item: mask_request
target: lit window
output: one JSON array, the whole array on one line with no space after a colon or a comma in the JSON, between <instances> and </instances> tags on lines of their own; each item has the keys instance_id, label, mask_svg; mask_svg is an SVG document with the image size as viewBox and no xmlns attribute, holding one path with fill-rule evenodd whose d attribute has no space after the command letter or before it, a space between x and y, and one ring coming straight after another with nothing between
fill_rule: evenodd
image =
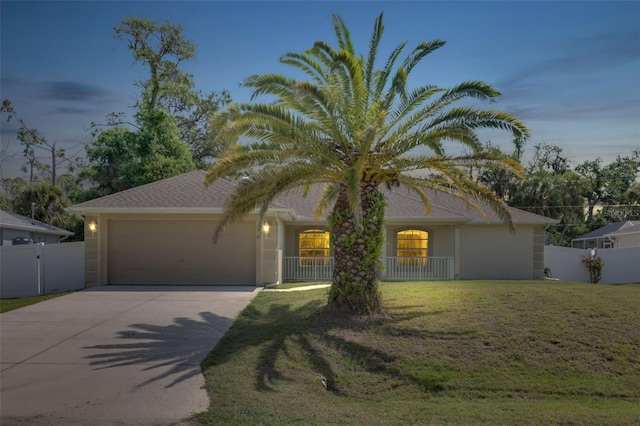
<instances>
[{"instance_id":1,"label":"lit window","mask_svg":"<svg viewBox=\"0 0 640 426\"><path fill-rule=\"evenodd\" d=\"M299 233L299 249L300 265L303 266L324 265L328 264L330 255L330 236L329 232L322 230L312 229Z\"/></svg>"},{"instance_id":2,"label":"lit window","mask_svg":"<svg viewBox=\"0 0 640 426\"><path fill-rule=\"evenodd\" d=\"M428 232L421 230L415 230L405 230L397 232L397 251L398 265L415 266L426 265L428 253Z\"/></svg>"}]
</instances>

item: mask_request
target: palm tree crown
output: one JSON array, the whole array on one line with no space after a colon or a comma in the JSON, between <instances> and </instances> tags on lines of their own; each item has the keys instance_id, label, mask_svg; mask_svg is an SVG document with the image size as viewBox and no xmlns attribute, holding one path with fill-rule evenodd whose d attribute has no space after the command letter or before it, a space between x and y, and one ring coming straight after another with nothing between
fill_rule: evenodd
<instances>
[{"instance_id":1,"label":"palm tree crown","mask_svg":"<svg viewBox=\"0 0 640 426\"><path fill-rule=\"evenodd\" d=\"M511 115L496 110L482 110L468 106L452 107L453 103L465 98L489 100L500 96L497 91L482 81L468 81L449 89L428 85L408 90L408 77L422 59L446 43L440 40L420 43L396 66L407 43L402 43L391 52L383 68L375 68L378 47L384 28L381 14L375 22L367 57L357 56L347 27L339 16L332 17L338 44L337 49L321 41L304 53L287 53L280 62L299 68L311 78L306 82L275 74L255 75L245 80L245 86L254 88L253 98L264 94L277 96L273 103L236 105L216 119L230 122L221 132L221 137L244 135L261 141L247 147L237 146L224 154L208 173L207 183L247 168L259 166L259 171L241 183L229 206L223 228L258 206L263 214L270 202L279 194L292 188L318 183L326 184L324 194L317 204L319 214L336 200L339 187L346 186L351 207L357 211L360 184L366 182L374 184L400 184L416 192L423 200L428 211L429 202L424 190L433 189L461 197L475 206L474 199L486 200L508 221L509 216L501 201L491 191L476 183L468 173L469 166L499 168L519 173L517 162L482 152L476 128L497 128L507 130L520 139L529 137L527 128ZM447 142L456 142L470 148L473 154L453 157L444 155ZM410 155L418 147L430 148L431 155ZM429 172L420 177L409 172L422 169Z\"/></svg>"},{"instance_id":2,"label":"palm tree crown","mask_svg":"<svg viewBox=\"0 0 640 426\"><path fill-rule=\"evenodd\" d=\"M447 89L431 85L409 89L408 77L426 56L445 45L441 39L420 43L402 59L407 43L398 45L386 59L382 67L377 66L378 47L384 30L382 13L375 21L367 55L357 55L347 27L339 16L332 16L337 43L334 47L320 40L304 53L288 53L281 57L281 63L293 66L307 75L308 80L299 80L276 74L254 75L245 80L245 86L254 89L252 100L261 95L275 96L274 102L236 105L216 118L220 137L235 139L244 136L257 141L248 145L237 144L222 155L209 171L206 178L207 184L238 171L254 168L258 171L240 182L227 207L225 215L216 234L257 207L262 217L274 197L293 188L323 183L324 191L316 205L316 212L320 214L332 206L335 212L338 204L351 214L357 228L366 217L364 198L382 185L406 187L423 199L427 213L430 207L426 189L441 191L463 199L478 209L477 201L485 201L506 221L510 223L509 210L494 192L478 183L468 171L472 168L493 168L520 174L518 162L483 151L476 129L495 128L510 132L518 140L525 140L529 135L525 126L506 112L453 105L462 99L491 100L500 95L495 89L482 81L468 81ZM448 156L444 148L449 142L467 147L468 155Z\"/></svg>"}]
</instances>

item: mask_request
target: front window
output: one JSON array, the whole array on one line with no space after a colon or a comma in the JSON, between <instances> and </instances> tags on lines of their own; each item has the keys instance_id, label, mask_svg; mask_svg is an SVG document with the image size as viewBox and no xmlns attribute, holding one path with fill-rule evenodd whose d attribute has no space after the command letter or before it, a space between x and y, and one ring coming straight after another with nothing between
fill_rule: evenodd
<instances>
[{"instance_id":1,"label":"front window","mask_svg":"<svg viewBox=\"0 0 640 426\"><path fill-rule=\"evenodd\" d=\"M422 230L411 229L397 232L397 251L398 265L409 266L421 266L426 265L428 253L428 232Z\"/></svg>"},{"instance_id":2,"label":"front window","mask_svg":"<svg viewBox=\"0 0 640 426\"><path fill-rule=\"evenodd\" d=\"M300 265L303 266L324 265L328 264L330 255L330 235L328 231L312 229L299 233L299 249Z\"/></svg>"}]
</instances>

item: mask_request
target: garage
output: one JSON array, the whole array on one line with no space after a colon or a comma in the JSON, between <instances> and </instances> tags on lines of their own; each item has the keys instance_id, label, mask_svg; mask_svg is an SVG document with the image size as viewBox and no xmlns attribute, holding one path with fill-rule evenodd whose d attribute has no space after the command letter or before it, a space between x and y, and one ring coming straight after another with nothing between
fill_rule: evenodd
<instances>
[{"instance_id":1,"label":"garage","mask_svg":"<svg viewBox=\"0 0 640 426\"><path fill-rule=\"evenodd\" d=\"M108 221L107 258L107 276L108 284L126 284L209 285L256 285L256 239L255 222L249 221L238 223L223 233L218 242L214 245L211 238L217 222L210 220L156 220L152 219L132 220L117 220Z\"/></svg>"}]
</instances>

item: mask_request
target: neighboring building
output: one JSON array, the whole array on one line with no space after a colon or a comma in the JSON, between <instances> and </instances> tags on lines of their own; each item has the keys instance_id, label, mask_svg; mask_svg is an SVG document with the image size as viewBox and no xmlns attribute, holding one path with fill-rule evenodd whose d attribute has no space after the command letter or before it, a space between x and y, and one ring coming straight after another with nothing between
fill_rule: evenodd
<instances>
[{"instance_id":1,"label":"neighboring building","mask_svg":"<svg viewBox=\"0 0 640 426\"><path fill-rule=\"evenodd\" d=\"M0 210L0 245L9 245L42 242L46 244L54 244L58 243L63 239L74 234L69 231L23 216L10 212L4 210Z\"/></svg>"},{"instance_id":2,"label":"neighboring building","mask_svg":"<svg viewBox=\"0 0 640 426\"><path fill-rule=\"evenodd\" d=\"M622 247L629 247L640 246L640 221L622 221L612 223L597 229L572 240L572 247L575 248L585 249L596 248L600 249Z\"/></svg>"},{"instance_id":3,"label":"neighboring building","mask_svg":"<svg viewBox=\"0 0 640 426\"><path fill-rule=\"evenodd\" d=\"M640 247L640 221L632 221L630 226L620 229L607 235L607 237L612 239L615 243L615 247L619 248L630 247Z\"/></svg>"},{"instance_id":4,"label":"neighboring building","mask_svg":"<svg viewBox=\"0 0 640 426\"><path fill-rule=\"evenodd\" d=\"M207 188L204 184L205 171L195 171L72 206L67 210L82 214L85 220L86 274L87 286L113 284L260 285L293 280L329 280L333 262L326 219L313 216L313 208L322 188L314 186L305 199L299 191L293 191L278 198L268 209L262 229L257 229L257 214L252 214L235 224L222 234L217 244L212 244L212 235L223 212L225 202L235 186L233 181L222 179ZM398 188L384 191L387 201L385 228L386 243L381 261L380 279L387 280L468 279L543 279L545 227L556 220L511 208L516 228L515 234L487 207L487 219L463 201L441 193L430 193L431 212L427 217L421 199L406 190Z\"/></svg>"}]
</instances>

